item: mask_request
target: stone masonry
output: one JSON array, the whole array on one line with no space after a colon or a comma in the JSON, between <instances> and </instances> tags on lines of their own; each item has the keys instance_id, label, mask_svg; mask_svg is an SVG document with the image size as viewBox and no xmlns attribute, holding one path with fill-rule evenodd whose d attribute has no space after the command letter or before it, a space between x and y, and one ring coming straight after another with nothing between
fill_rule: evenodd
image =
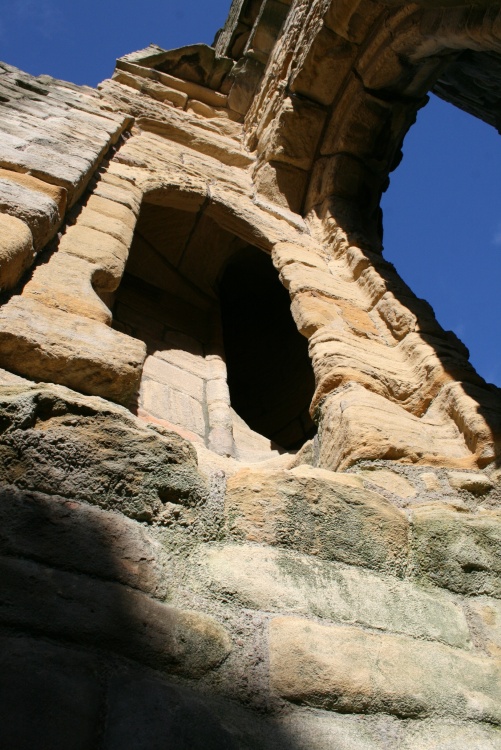
<instances>
[{"instance_id":1,"label":"stone masonry","mask_svg":"<svg viewBox=\"0 0 501 750\"><path fill-rule=\"evenodd\" d=\"M382 254L380 197L401 157L402 141L430 91L501 129L501 6L497 2L442 0L233 0L227 21L211 47L199 44L168 51L154 45L119 59L113 77L93 90L0 64L0 530L1 747L10 750L376 750L501 750L501 392L477 375L459 338L440 327L429 305L411 292Z\"/></svg>"}]
</instances>

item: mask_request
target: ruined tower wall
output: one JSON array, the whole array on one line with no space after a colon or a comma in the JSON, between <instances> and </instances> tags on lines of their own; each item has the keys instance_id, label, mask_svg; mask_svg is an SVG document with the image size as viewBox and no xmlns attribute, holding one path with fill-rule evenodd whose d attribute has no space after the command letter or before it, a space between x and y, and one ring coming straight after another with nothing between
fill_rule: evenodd
<instances>
[{"instance_id":1,"label":"ruined tower wall","mask_svg":"<svg viewBox=\"0 0 501 750\"><path fill-rule=\"evenodd\" d=\"M427 303L415 297L381 253L379 202L408 128L433 87L494 125L497 101L478 96L472 106L457 74L467 62L481 88L487 70L495 77L501 36L499 5L469 6L359 2L236 0L214 49L201 45L166 52L153 46L118 60L114 76L94 90L0 66L0 276L3 297L0 309L2 560L7 592L1 605L4 747L97 748L396 748L501 747L499 434L501 421L500 391L477 376L460 341L440 326Z\"/></svg>"}]
</instances>

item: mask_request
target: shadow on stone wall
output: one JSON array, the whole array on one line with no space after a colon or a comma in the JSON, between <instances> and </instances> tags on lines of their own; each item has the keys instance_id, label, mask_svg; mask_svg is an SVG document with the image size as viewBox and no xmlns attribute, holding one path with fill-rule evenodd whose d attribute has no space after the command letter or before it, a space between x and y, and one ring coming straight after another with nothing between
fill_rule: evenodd
<instances>
[{"instance_id":1,"label":"shadow on stone wall","mask_svg":"<svg viewBox=\"0 0 501 750\"><path fill-rule=\"evenodd\" d=\"M0 614L2 625L0 746L5 750L125 750L203 750L239 750L243 748L296 748L294 741L278 725L225 699L193 689L191 681L218 667L232 647L227 633L211 616L170 607L155 597L168 595L169 571L165 569L159 547L138 523L73 500L5 487L0 492L2 595ZM223 692L231 693L231 685L224 685Z\"/></svg>"}]
</instances>

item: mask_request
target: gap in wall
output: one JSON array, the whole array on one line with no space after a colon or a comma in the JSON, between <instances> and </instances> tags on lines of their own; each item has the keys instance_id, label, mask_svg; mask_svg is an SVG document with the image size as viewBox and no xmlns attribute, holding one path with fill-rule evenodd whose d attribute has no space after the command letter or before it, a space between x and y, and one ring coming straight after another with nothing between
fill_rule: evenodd
<instances>
[{"instance_id":1,"label":"gap in wall","mask_svg":"<svg viewBox=\"0 0 501 750\"><path fill-rule=\"evenodd\" d=\"M453 330L470 350L471 362L487 381L501 386L501 296L499 289L501 274L501 138L493 127L432 95L429 104L418 113L417 121L406 137L403 149L404 157L400 166L391 176L390 186L382 201L385 257L395 264L397 271L419 297L426 299L433 306L439 323L446 329Z\"/></svg>"}]
</instances>

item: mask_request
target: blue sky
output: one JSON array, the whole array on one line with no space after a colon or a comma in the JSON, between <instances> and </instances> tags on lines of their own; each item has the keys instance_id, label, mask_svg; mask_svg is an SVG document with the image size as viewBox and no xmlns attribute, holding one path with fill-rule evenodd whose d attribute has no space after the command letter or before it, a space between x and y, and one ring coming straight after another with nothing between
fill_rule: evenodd
<instances>
[{"instance_id":1,"label":"blue sky","mask_svg":"<svg viewBox=\"0 0 501 750\"><path fill-rule=\"evenodd\" d=\"M383 199L385 256L394 263L405 280L417 294L431 303L441 324L446 328L454 330L470 349L472 362L485 379L501 386L501 138L494 129L433 96L404 141L404 160L391 178L390 187ZM139 3L128 0L87 0L81 3L64 0L0 0L0 58L35 75L45 73L81 84L95 85L113 72L115 58L154 42L167 49L197 42L211 43L218 28L224 23L231 0L149 0Z\"/></svg>"}]
</instances>

